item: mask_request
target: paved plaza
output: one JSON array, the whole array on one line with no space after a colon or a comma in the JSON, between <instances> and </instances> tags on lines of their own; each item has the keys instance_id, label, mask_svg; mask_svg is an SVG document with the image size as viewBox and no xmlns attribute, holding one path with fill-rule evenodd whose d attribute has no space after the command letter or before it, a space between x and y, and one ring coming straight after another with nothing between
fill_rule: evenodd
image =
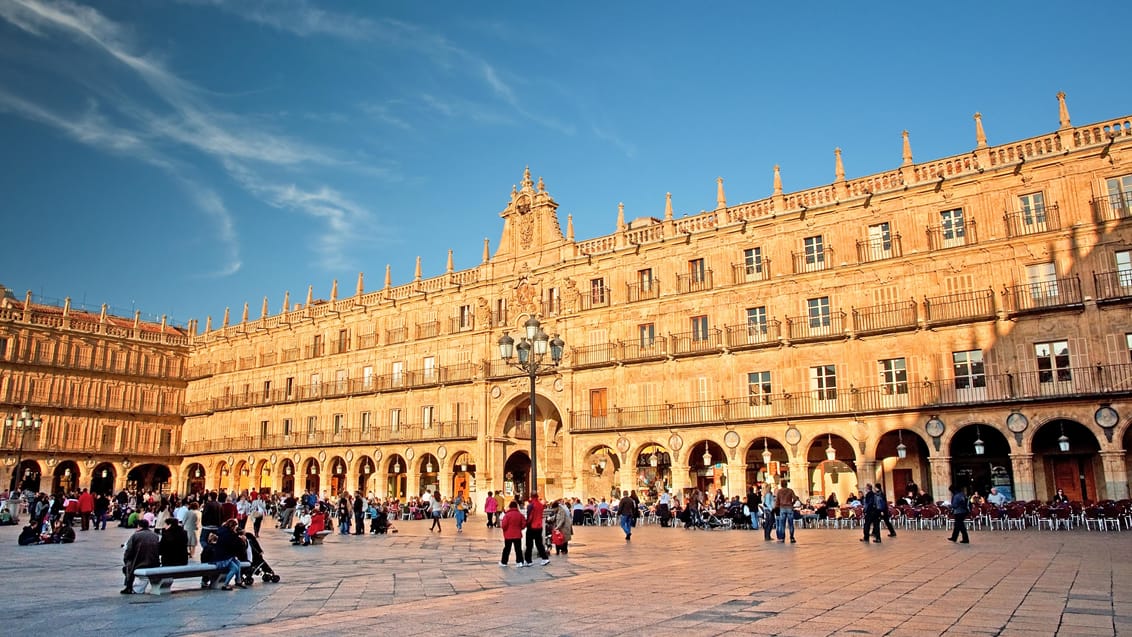
<instances>
[{"instance_id":1,"label":"paved plaza","mask_svg":"<svg viewBox=\"0 0 1132 637\"><path fill-rule=\"evenodd\" d=\"M764 542L761 532L638 527L629 543L617 527L577 528L569 557L553 557L550 566L498 567L502 543L499 530L487 530L478 516L459 535L449 519L442 534L429 533L427 521L399 522L399 534L382 536L331 536L323 546L291 547L282 532L266 524L261 537L267 559L283 579L279 584L256 583L250 590L202 591L193 580L178 580L172 596L121 595L120 546L131 531L114 527L102 532L79 532L76 544L18 547L15 527L0 528L0 566L8 576L2 633L10 635L204 635L224 628L224 635L493 635L912 635L1132 635L1132 533L1085 531L974 531L971 545L949 544L945 531L904 531L880 545L859 543L860 530L799 529L797 544Z\"/></svg>"}]
</instances>

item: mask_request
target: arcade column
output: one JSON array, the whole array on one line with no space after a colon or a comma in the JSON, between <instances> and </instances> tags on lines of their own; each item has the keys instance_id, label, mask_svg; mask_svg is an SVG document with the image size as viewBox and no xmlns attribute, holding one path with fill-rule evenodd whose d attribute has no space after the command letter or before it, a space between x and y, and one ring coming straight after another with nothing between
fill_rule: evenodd
<instances>
[{"instance_id":1,"label":"arcade column","mask_svg":"<svg viewBox=\"0 0 1132 637\"><path fill-rule=\"evenodd\" d=\"M1011 459L1014 487L1014 500L1027 501L1035 499L1036 493L1033 470L1033 453L1017 453L1009 455Z\"/></svg>"},{"instance_id":2,"label":"arcade column","mask_svg":"<svg viewBox=\"0 0 1132 637\"><path fill-rule=\"evenodd\" d=\"M1102 461L1106 488L1105 498L1115 500L1125 499L1129 497L1127 466L1124 450L1109 450L1099 452Z\"/></svg>"},{"instance_id":3,"label":"arcade column","mask_svg":"<svg viewBox=\"0 0 1132 637\"><path fill-rule=\"evenodd\" d=\"M937 502L942 501L949 502L951 498L951 494L949 490L951 483L951 465L949 456L931 456L929 459L932 493L933 500Z\"/></svg>"}]
</instances>

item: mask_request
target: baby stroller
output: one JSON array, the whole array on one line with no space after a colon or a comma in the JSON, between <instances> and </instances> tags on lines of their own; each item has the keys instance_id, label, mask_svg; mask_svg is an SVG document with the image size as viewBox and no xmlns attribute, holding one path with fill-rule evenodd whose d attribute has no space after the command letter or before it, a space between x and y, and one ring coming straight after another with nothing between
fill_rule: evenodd
<instances>
[{"instance_id":1,"label":"baby stroller","mask_svg":"<svg viewBox=\"0 0 1132 637\"><path fill-rule=\"evenodd\" d=\"M256 537L251 534L246 534L245 537L249 545L250 561L251 566L243 570L241 574L244 584L250 586L256 577L261 577L263 582L269 582L276 583L280 581L280 577L270 566L264 558L262 548Z\"/></svg>"}]
</instances>

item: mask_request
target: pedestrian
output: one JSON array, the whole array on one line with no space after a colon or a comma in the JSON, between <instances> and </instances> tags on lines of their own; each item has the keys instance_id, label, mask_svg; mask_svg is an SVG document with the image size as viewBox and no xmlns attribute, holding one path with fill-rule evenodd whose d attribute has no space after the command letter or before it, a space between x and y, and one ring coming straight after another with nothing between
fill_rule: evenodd
<instances>
[{"instance_id":1,"label":"pedestrian","mask_svg":"<svg viewBox=\"0 0 1132 637\"><path fill-rule=\"evenodd\" d=\"M81 523L81 530L85 531L89 530L91 520L95 505L95 500L93 495L86 488L82 489L77 501Z\"/></svg>"},{"instance_id":2,"label":"pedestrian","mask_svg":"<svg viewBox=\"0 0 1132 637\"><path fill-rule=\"evenodd\" d=\"M365 535L364 523L366 504L367 504L360 491L355 491L352 507L354 519L354 535Z\"/></svg>"},{"instance_id":3,"label":"pedestrian","mask_svg":"<svg viewBox=\"0 0 1132 637\"><path fill-rule=\"evenodd\" d=\"M666 487L659 497L656 507L656 515L661 527L668 528L670 519L672 506L671 497Z\"/></svg>"},{"instance_id":4,"label":"pedestrian","mask_svg":"<svg viewBox=\"0 0 1132 637\"><path fill-rule=\"evenodd\" d=\"M439 490L437 490L432 493L432 498L429 502L429 509L432 520L432 524L430 527L430 532L435 529L439 533L442 531L440 522L443 511L443 505Z\"/></svg>"},{"instance_id":5,"label":"pedestrian","mask_svg":"<svg viewBox=\"0 0 1132 637\"><path fill-rule=\"evenodd\" d=\"M896 535L894 527L891 521L891 516L886 494L884 493L882 484L878 483L874 487L874 491L878 510L880 515L880 519L887 528L889 537L895 537ZM879 524L877 530L879 534Z\"/></svg>"},{"instance_id":6,"label":"pedestrian","mask_svg":"<svg viewBox=\"0 0 1132 637\"><path fill-rule=\"evenodd\" d=\"M960 488L952 484L949 489L952 494L951 503L951 512L954 518L954 527L951 535L948 539L952 542L956 542L957 538L961 535L962 539L959 543L969 543L968 533L965 521L969 513L968 501L965 492Z\"/></svg>"},{"instance_id":7,"label":"pedestrian","mask_svg":"<svg viewBox=\"0 0 1132 637\"><path fill-rule=\"evenodd\" d=\"M143 519L137 521L137 528L125 543L125 550L123 556L123 572L125 576L124 587L119 593L126 594L134 594L134 587L135 571L140 568L154 567L159 566L160 556L159 545L160 537L149 528L149 523Z\"/></svg>"},{"instance_id":8,"label":"pedestrian","mask_svg":"<svg viewBox=\"0 0 1132 637\"><path fill-rule=\"evenodd\" d=\"M556 555L563 555L568 554L569 542L572 538L572 530L573 524L571 511L565 500L559 500L554 507L554 516L552 520L552 526L553 530L551 535L552 543L555 547Z\"/></svg>"},{"instance_id":9,"label":"pedestrian","mask_svg":"<svg viewBox=\"0 0 1132 637\"><path fill-rule=\"evenodd\" d=\"M180 566L188 564L188 548L189 536L175 517L167 517L164 521L165 527L161 534L159 544L159 553L162 566Z\"/></svg>"},{"instance_id":10,"label":"pedestrian","mask_svg":"<svg viewBox=\"0 0 1132 637\"><path fill-rule=\"evenodd\" d=\"M863 537L860 541L868 543L870 538L870 532L873 536L873 542L877 543L881 543L880 534L880 514L875 491L872 484L865 484L866 490L863 499L863 512L864 516Z\"/></svg>"},{"instance_id":11,"label":"pedestrian","mask_svg":"<svg viewBox=\"0 0 1132 637\"><path fill-rule=\"evenodd\" d=\"M777 509L777 518L776 531L778 542L782 544L785 540L787 526L789 530L790 543L795 543L794 511L793 507L798 498L794 491L787 486L787 479L782 479L778 490L775 495L775 505Z\"/></svg>"},{"instance_id":12,"label":"pedestrian","mask_svg":"<svg viewBox=\"0 0 1132 637\"><path fill-rule=\"evenodd\" d=\"M524 556L524 566L529 567L533 565L532 559L534 550L537 546L537 553L541 560L540 564L546 566L550 562L543 538L543 521L544 505L539 499L538 492L532 491L528 502L526 518L526 546Z\"/></svg>"},{"instance_id":13,"label":"pedestrian","mask_svg":"<svg viewBox=\"0 0 1132 637\"><path fill-rule=\"evenodd\" d=\"M484 511L487 517L487 522L486 527L491 528L496 525L496 515L498 511L498 505L493 492L489 491L486 500L485 499Z\"/></svg>"},{"instance_id":14,"label":"pedestrian","mask_svg":"<svg viewBox=\"0 0 1132 637\"><path fill-rule=\"evenodd\" d=\"M253 524L253 533L258 539L263 521L267 514L267 505L264 496L256 497L251 501L250 514Z\"/></svg>"},{"instance_id":15,"label":"pedestrian","mask_svg":"<svg viewBox=\"0 0 1132 637\"><path fill-rule=\"evenodd\" d=\"M504 547L499 566L507 567L512 548L514 549L519 566L525 566L522 550L522 540L525 523L524 517L519 511L517 502L511 502L507 511L502 517L498 524L503 533L504 541Z\"/></svg>"},{"instance_id":16,"label":"pedestrian","mask_svg":"<svg viewBox=\"0 0 1132 637\"><path fill-rule=\"evenodd\" d=\"M621 499L619 503L617 512L620 520L620 525L625 534L625 541L631 541L632 528L635 519L639 514L639 510L635 502L630 495L626 494Z\"/></svg>"},{"instance_id":17,"label":"pedestrian","mask_svg":"<svg viewBox=\"0 0 1132 637\"><path fill-rule=\"evenodd\" d=\"M461 493L457 493L453 501L454 515L457 532L462 534L462 527L466 519L467 513L467 504L462 494Z\"/></svg>"},{"instance_id":18,"label":"pedestrian","mask_svg":"<svg viewBox=\"0 0 1132 637\"><path fill-rule=\"evenodd\" d=\"M771 534L776 525L775 496L769 483L764 483L763 488L763 492L760 504L760 508L763 518L764 541L768 541L772 539Z\"/></svg>"}]
</instances>

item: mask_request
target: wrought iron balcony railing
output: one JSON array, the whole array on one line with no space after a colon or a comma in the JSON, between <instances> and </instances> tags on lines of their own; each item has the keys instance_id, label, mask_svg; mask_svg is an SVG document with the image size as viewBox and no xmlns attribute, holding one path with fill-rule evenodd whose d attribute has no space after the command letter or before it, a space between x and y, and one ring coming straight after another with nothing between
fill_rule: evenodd
<instances>
[{"instance_id":1,"label":"wrought iron balcony railing","mask_svg":"<svg viewBox=\"0 0 1132 637\"><path fill-rule=\"evenodd\" d=\"M1003 291L1003 297L1007 312L1011 314L1019 314L1044 311L1055 308L1070 308L1083 307L1083 299L1079 277L1075 275L1048 281L1034 282L1005 287Z\"/></svg>"}]
</instances>

